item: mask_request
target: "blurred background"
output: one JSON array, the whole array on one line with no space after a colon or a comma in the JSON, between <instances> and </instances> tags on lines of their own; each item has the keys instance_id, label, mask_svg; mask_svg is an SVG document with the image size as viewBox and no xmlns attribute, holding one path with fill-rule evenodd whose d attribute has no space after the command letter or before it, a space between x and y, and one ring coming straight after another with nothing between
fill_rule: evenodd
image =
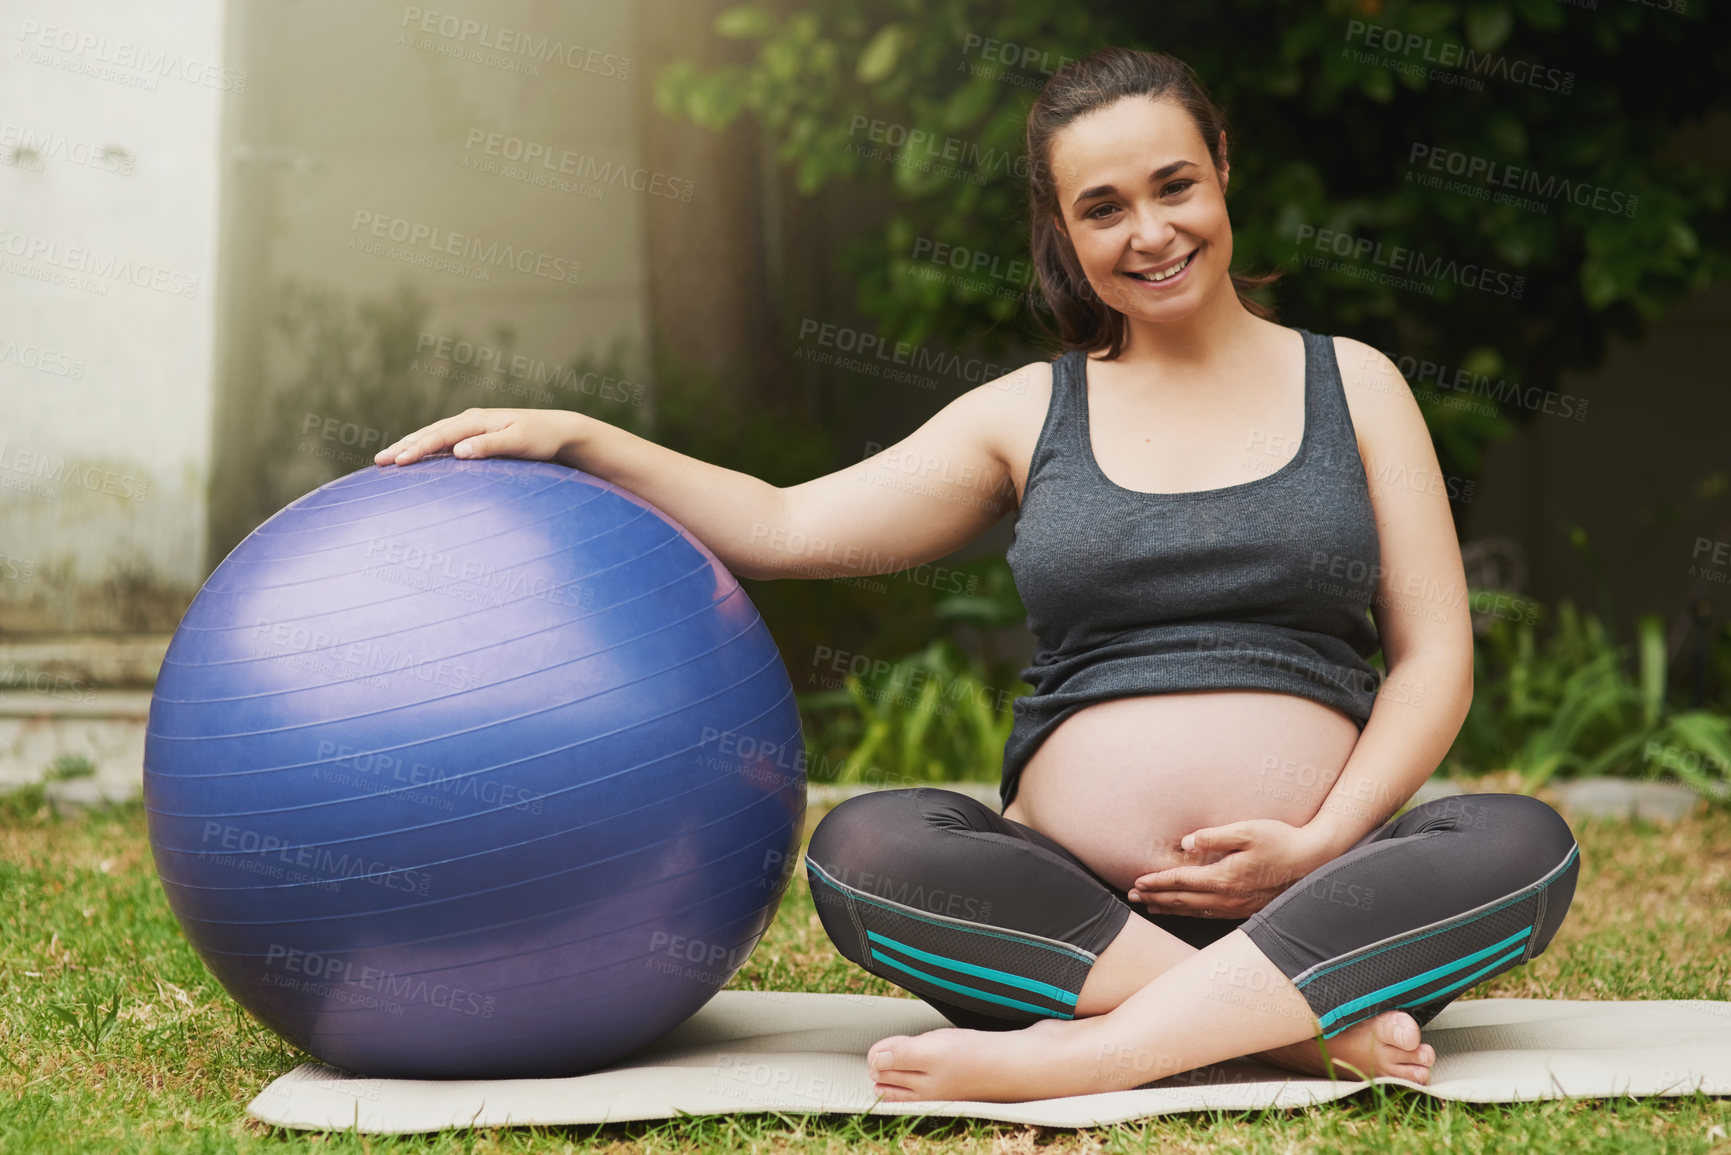
<instances>
[{"instance_id":1,"label":"blurred background","mask_svg":"<svg viewBox=\"0 0 1731 1155\"><path fill-rule=\"evenodd\" d=\"M261 521L418 426L470 406L581 410L681 451L787 486L842 467L901 439L962 391L1055 351L1030 304L1023 135L1028 104L1060 63L1112 43L1170 52L1189 62L1230 115L1235 269L1286 274L1259 294L1285 324L1366 340L1396 361L1431 424L1466 561L1479 650L1475 706L1441 773L1518 770L1525 782L1596 775L1671 779L1718 798L1731 780L1731 245L1727 6L1698 0L1113 4L1097 0L603 0L386 3L367 0L0 1L0 788L37 784L67 803L137 792L150 687L171 633L207 575ZM866 578L744 582L776 636L802 700L814 781L994 780L1033 640L1004 560L1012 514L983 538L935 566ZM1317 248L1321 230L1494 272L1517 292L1487 292L1453 276L1385 283L1375 258Z\"/></svg>"}]
</instances>

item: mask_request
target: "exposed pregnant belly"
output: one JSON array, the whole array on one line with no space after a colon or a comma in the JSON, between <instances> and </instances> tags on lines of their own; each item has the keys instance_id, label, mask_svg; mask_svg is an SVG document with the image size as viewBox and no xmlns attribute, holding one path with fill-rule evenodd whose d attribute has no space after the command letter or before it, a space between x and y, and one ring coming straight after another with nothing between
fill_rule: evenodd
<instances>
[{"instance_id":1,"label":"exposed pregnant belly","mask_svg":"<svg viewBox=\"0 0 1731 1155\"><path fill-rule=\"evenodd\" d=\"M1262 817L1302 826L1317 813L1361 733L1348 716L1312 700L1277 692L1233 690L1161 693L1108 700L1077 710L1055 729L1024 767L1014 800L1003 814L1056 840L1122 892L1140 875L1181 862L1178 840L1195 829ZM1189 855L1193 863L1218 860Z\"/></svg>"}]
</instances>

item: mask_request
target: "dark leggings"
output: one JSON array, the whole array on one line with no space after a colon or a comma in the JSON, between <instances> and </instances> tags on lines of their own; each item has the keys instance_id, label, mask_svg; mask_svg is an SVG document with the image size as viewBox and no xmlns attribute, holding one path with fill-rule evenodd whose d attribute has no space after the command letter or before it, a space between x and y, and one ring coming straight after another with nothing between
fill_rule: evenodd
<instances>
[{"instance_id":1,"label":"dark leggings","mask_svg":"<svg viewBox=\"0 0 1731 1155\"><path fill-rule=\"evenodd\" d=\"M1515 793L1443 797L1414 807L1292 885L1248 919L1208 919L1149 912L1124 897L1057 842L963 794L933 787L879 791L844 800L813 831L806 864L818 915L843 956L925 1000L958 1026L1009 1030L1046 1017L1073 1018L1078 994L1095 960L1135 912L1198 949L1238 928L1297 986L1322 1024L1325 1039L1388 1009L1404 1008L1422 1025L1462 992L1543 953L1568 910L1578 876L1579 850L1566 822L1545 802Z\"/></svg>"}]
</instances>

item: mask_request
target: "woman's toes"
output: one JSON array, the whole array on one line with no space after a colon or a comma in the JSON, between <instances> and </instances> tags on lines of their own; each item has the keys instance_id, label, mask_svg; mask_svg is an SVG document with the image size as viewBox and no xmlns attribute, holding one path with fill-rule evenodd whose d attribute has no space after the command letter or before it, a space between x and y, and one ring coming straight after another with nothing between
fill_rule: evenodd
<instances>
[{"instance_id":1,"label":"woman's toes","mask_svg":"<svg viewBox=\"0 0 1731 1155\"><path fill-rule=\"evenodd\" d=\"M1421 1043L1420 1031L1416 1022L1409 1014L1399 1011L1390 1011L1379 1017L1378 1025L1381 1029L1377 1032L1381 1041L1404 1051L1415 1051Z\"/></svg>"},{"instance_id":2,"label":"woman's toes","mask_svg":"<svg viewBox=\"0 0 1731 1155\"><path fill-rule=\"evenodd\" d=\"M1408 1022L1390 1022L1379 1040L1379 1052L1376 1066L1380 1074L1406 1079L1422 1085L1428 1085L1435 1058L1434 1047L1417 1041L1418 1027L1408 1016L1401 1014L1401 1018Z\"/></svg>"},{"instance_id":3,"label":"woman's toes","mask_svg":"<svg viewBox=\"0 0 1731 1155\"><path fill-rule=\"evenodd\" d=\"M896 1044L909 1042L908 1036L894 1036L878 1041L869 1048L867 1054L868 1067L875 1076L882 1074L894 1066Z\"/></svg>"},{"instance_id":4,"label":"woman's toes","mask_svg":"<svg viewBox=\"0 0 1731 1155\"><path fill-rule=\"evenodd\" d=\"M1421 1041L1421 1033L1416 1021L1405 1012L1391 1011L1378 1016L1373 1020L1374 1058L1372 1064L1378 1074L1404 1078L1420 1083L1428 1082L1429 1069L1435 1058L1434 1049Z\"/></svg>"},{"instance_id":5,"label":"woman's toes","mask_svg":"<svg viewBox=\"0 0 1731 1155\"><path fill-rule=\"evenodd\" d=\"M1372 1022L1372 1035L1379 1060L1385 1063L1414 1063L1422 1041L1417 1022L1404 1012L1390 1011L1377 1016Z\"/></svg>"},{"instance_id":6,"label":"woman's toes","mask_svg":"<svg viewBox=\"0 0 1731 1155\"><path fill-rule=\"evenodd\" d=\"M1421 1085L1428 1085L1430 1078L1430 1067L1414 1064L1398 1064L1386 1073L1391 1076L1408 1080Z\"/></svg>"}]
</instances>

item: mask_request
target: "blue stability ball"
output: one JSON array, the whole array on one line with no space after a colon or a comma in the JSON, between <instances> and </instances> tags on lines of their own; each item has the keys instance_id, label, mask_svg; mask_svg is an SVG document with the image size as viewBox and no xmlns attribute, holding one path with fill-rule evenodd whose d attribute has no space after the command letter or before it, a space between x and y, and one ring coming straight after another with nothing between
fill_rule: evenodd
<instances>
[{"instance_id":1,"label":"blue stability ball","mask_svg":"<svg viewBox=\"0 0 1731 1155\"><path fill-rule=\"evenodd\" d=\"M302 497L257 528L222 561L193 601L168 650L151 701L143 776L150 840L167 899L191 943L233 998L286 1039L331 1065L378 1077L477 1078L569 1076L616 1061L691 1017L740 968L774 917L796 857L805 805L804 748L792 684L771 634L737 581L701 542L645 501L595 477L547 462L458 458L446 454L352 473Z\"/></svg>"}]
</instances>

